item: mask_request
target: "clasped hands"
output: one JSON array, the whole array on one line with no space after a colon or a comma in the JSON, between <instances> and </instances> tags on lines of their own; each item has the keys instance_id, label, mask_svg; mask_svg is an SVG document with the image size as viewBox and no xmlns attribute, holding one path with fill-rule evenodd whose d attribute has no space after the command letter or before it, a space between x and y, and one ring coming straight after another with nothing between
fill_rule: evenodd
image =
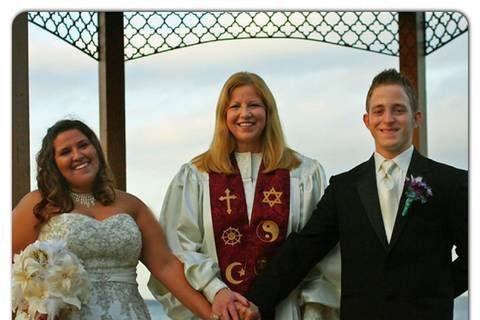
<instances>
[{"instance_id":1,"label":"clasped hands","mask_svg":"<svg viewBox=\"0 0 480 320\"><path fill-rule=\"evenodd\" d=\"M238 293L233 291L228 288L220 289L215 296L212 305L212 312L213 314L210 320L259 320L261 319L259 310L257 306Z\"/></svg>"}]
</instances>

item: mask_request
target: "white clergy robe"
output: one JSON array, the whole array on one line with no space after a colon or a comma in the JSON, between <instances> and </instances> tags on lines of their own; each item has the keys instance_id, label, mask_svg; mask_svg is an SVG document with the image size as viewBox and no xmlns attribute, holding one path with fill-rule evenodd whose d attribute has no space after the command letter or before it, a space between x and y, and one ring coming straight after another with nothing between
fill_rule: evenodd
<instances>
[{"instance_id":1,"label":"white clergy robe","mask_svg":"<svg viewBox=\"0 0 480 320\"><path fill-rule=\"evenodd\" d=\"M165 197L159 219L166 235L169 246L174 253L184 264L186 277L192 287L202 292L211 303L217 291L227 286L221 279L215 244L210 206L209 175L196 169L192 164L184 164L171 183ZM292 293L276 307L276 317L280 319L302 319L301 306L306 306L304 319L316 319L333 320L338 319L337 311L340 303L340 254L338 244L307 276ZM324 192L326 181L324 170L316 160L297 154L301 162L300 166L290 171L290 208L287 234L293 231L301 231ZM257 176L262 158L261 154L237 153L235 155L243 181L249 219L251 218ZM170 294L163 285L151 276L148 286L153 295L164 307L167 314L173 319L195 319L192 313Z\"/></svg>"}]
</instances>

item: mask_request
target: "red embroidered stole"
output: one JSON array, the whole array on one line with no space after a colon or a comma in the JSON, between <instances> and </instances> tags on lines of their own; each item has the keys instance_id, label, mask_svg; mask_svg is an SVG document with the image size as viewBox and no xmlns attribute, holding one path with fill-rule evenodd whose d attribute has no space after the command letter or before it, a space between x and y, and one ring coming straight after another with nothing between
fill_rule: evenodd
<instances>
[{"instance_id":1,"label":"red embroidered stole","mask_svg":"<svg viewBox=\"0 0 480 320\"><path fill-rule=\"evenodd\" d=\"M214 173L209 173L210 198L211 210L217 255L222 277L225 283L233 290L243 294L248 290L254 278L259 274L286 236L288 226L290 197L290 180L289 171L285 169L278 169L269 173L261 173L264 169L263 162L260 167L256 184L251 220L249 225L243 182L235 160L233 160L236 169L234 174L229 175Z\"/></svg>"}]
</instances>

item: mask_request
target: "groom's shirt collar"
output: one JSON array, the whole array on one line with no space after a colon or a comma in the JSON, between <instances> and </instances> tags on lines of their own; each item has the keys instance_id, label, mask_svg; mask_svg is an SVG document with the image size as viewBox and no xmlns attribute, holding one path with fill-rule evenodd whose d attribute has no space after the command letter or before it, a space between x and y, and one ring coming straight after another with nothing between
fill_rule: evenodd
<instances>
[{"instance_id":1,"label":"groom's shirt collar","mask_svg":"<svg viewBox=\"0 0 480 320\"><path fill-rule=\"evenodd\" d=\"M404 181L408 170L413 153L414 149L413 145L411 145L411 146L401 153L394 158L392 160L400 167L402 174L403 178L402 181ZM380 154L376 152L374 153L375 165L376 173L378 173L380 169L380 165L387 159Z\"/></svg>"}]
</instances>

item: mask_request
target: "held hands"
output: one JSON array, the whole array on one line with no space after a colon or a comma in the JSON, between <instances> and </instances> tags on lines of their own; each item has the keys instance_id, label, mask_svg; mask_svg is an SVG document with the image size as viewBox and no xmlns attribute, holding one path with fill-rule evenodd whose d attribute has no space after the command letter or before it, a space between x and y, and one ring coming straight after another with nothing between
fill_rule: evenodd
<instances>
[{"instance_id":1,"label":"held hands","mask_svg":"<svg viewBox=\"0 0 480 320\"><path fill-rule=\"evenodd\" d=\"M227 288L225 288L218 291L214 298L212 305L212 311L213 315L211 319L214 320L239 320L243 319L250 320L255 320L260 319L258 308L254 305L250 303L247 299L238 293L231 290Z\"/></svg>"},{"instance_id":2,"label":"held hands","mask_svg":"<svg viewBox=\"0 0 480 320\"><path fill-rule=\"evenodd\" d=\"M248 300L241 295L236 292L232 291L228 288L224 288L219 290L215 296L212 305L212 312L214 315L211 320L215 319L215 315L217 316L216 319L229 320L240 320L235 305L236 301L240 302L241 305L245 305L246 308L249 305Z\"/></svg>"},{"instance_id":3,"label":"held hands","mask_svg":"<svg viewBox=\"0 0 480 320\"><path fill-rule=\"evenodd\" d=\"M261 318L259 310L257 306L251 302L249 302L250 306L246 307L238 302L236 302L236 307L241 319L246 320L261 320Z\"/></svg>"}]
</instances>

